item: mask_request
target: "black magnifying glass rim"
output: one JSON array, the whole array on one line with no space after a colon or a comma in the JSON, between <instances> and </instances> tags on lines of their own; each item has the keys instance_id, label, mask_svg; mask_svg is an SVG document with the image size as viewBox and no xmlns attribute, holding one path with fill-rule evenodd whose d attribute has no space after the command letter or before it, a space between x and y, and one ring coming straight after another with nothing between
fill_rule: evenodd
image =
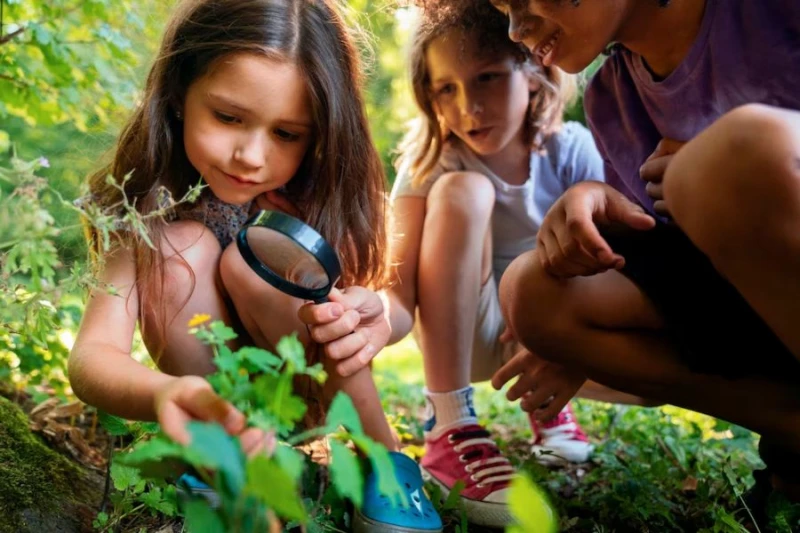
<instances>
[{"instance_id":1,"label":"black magnifying glass rim","mask_svg":"<svg viewBox=\"0 0 800 533\"><path fill-rule=\"evenodd\" d=\"M247 221L237 235L237 246L246 262L260 277L276 288L287 294L298 298L317 301L327 301L327 296L341 274L341 268L337 255L331 246L318 232L302 221L292 216L278 211L260 210ZM329 283L324 287L313 289L295 284L287 280L262 263L252 250L247 240L247 229L254 226L267 228L280 233L291 239L315 258L328 276Z\"/></svg>"}]
</instances>

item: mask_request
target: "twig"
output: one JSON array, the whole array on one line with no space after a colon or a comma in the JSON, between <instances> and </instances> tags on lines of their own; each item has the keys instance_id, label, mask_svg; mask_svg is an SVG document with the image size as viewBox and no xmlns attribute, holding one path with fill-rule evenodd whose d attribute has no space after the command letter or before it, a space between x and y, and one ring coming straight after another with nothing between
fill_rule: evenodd
<instances>
[{"instance_id":1,"label":"twig","mask_svg":"<svg viewBox=\"0 0 800 533\"><path fill-rule=\"evenodd\" d=\"M12 40L12 39L26 30L26 27L21 27L6 35L3 35L0 39L0 45L6 44L7 43Z\"/></svg>"},{"instance_id":2,"label":"twig","mask_svg":"<svg viewBox=\"0 0 800 533\"><path fill-rule=\"evenodd\" d=\"M114 445L115 436L109 436L111 437L108 444L107 460L105 482L103 497L101 503L100 508L100 512L105 512L106 507L108 502L108 498L110 490L110 483L111 479L110 470L112 460Z\"/></svg>"}]
</instances>

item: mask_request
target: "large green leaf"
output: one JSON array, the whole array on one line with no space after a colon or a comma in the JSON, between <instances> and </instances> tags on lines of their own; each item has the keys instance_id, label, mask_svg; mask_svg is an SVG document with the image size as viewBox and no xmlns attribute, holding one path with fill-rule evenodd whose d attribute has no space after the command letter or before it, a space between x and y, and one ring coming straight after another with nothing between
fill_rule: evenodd
<instances>
[{"instance_id":1,"label":"large green leaf","mask_svg":"<svg viewBox=\"0 0 800 533\"><path fill-rule=\"evenodd\" d=\"M326 425L329 432L336 432L340 426L344 426L351 434L362 435L363 431L360 419L351 398L343 392L339 391L335 396L326 415Z\"/></svg>"},{"instance_id":2,"label":"large green leaf","mask_svg":"<svg viewBox=\"0 0 800 533\"><path fill-rule=\"evenodd\" d=\"M247 463L247 480L246 491L259 499L284 519L305 522L307 517L297 486L290 474L285 471L275 460L262 456L258 456Z\"/></svg>"},{"instance_id":3,"label":"large green leaf","mask_svg":"<svg viewBox=\"0 0 800 533\"><path fill-rule=\"evenodd\" d=\"M204 464L221 472L229 490L234 494L239 494L244 486L245 480L245 473L244 466L245 458L237 439L227 434L219 424L193 421L188 424L187 428L191 435L191 441L188 448L196 453L202 458Z\"/></svg>"},{"instance_id":4,"label":"large green leaf","mask_svg":"<svg viewBox=\"0 0 800 533\"><path fill-rule=\"evenodd\" d=\"M341 443L333 439L330 443L332 454L332 460L330 464L330 469L333 482L336 488L342 496L351 500L357 508L360 508L363 502L364 480L359 462L354 453Z\"/></svg>"}]
</instances>

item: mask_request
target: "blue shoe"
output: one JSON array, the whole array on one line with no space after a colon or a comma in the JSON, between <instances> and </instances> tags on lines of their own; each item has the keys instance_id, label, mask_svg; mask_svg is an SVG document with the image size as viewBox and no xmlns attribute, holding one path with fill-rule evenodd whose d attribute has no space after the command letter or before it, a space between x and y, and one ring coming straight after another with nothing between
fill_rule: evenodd
<instances>
[{"instance_id":1,"label":"blue shoe","mask_svg":"<svg viewBox=\"0 0 800 533\"><path fill-rule=\"evenodd\" d=\"M355 512L353 527L354 533L437 533L442 531L442 521L423 489L423 481L419 467L415 461L402 453L390 452L397 480L406 491L406 497L409 507L394 507L387 497L380 494L377 488L377 478L373 472L366 479L364 501L361 509Z\"/></svg>"},{"instance_id":2,"label":"blue shoe","mask_svg":"<svg viewBox=\"0 0 800 533\"><path fill-rule=\"evenodd\" d=\"M220 499L216 491L209 486L194 475L190 473L184 473L178 479L176 485L178 495L183 498L200 497L204 498L212 509L217 509L220 505Z\"/></svg>"}]
</instances>

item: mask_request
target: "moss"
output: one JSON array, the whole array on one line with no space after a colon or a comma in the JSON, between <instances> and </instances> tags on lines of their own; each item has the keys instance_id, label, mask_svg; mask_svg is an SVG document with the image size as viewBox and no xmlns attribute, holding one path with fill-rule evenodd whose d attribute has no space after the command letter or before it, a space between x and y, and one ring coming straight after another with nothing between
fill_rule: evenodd
<instances>
[{"instance_id":1,"label":"moss","mask_svg":"<svg viewBox=\"0 0 800 533\"><path fill-rule=\"evenodd\" d=\"M72 501L75 495L75 488L82 477L81 471L64 457L47 447L38 436L32 434L28 427L28 419L16 405L4 398L0 398L0 533L29 531L49 521L47 517L59 514L67 503Z\"/></svg>"}]
</instances>

